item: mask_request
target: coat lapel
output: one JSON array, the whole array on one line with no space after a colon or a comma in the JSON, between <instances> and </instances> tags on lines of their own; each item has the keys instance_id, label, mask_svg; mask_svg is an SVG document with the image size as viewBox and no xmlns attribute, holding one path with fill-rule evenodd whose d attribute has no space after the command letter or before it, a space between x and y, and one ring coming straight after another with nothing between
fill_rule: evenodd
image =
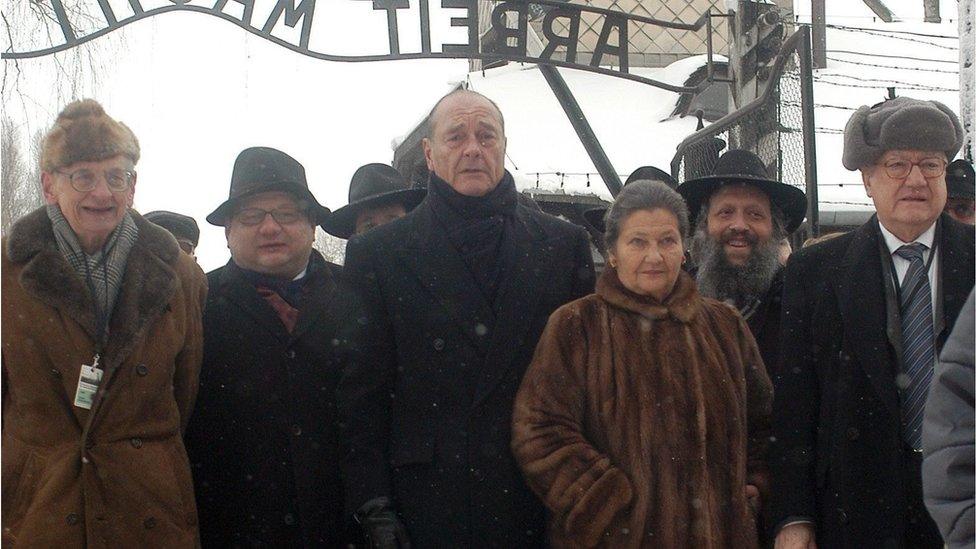
<instances>
[{"instance_id":1,"label":"coat lapel","mask_svg":"<svg viewBox=\"0 0 976 549\"><path fill-rule=\"evenodd\" d=\"M520 205L514 229L515 253L508 267L506 276L500 287L496 308L496 319L485 362L473 399L473 407L478 406L494 388L513 365L514 356L526 343L524 339L530 323L537 314L536 310L552 261L552 247L541 230L528 222Z\"/></svg>"},{"instance_id":2,"label":"coat lapel","mask_svg":"<svg viewBox=\"0 0 976 549\"><path fill-rule=\"evenodd\" d=\"M887 335L888 320L882 267L878 244L880 236L875 218L858 228L842 261L841 268L836 274L833 283L837 291L838 306L842 317L845 339L851 343L849 347L857 355L858 363L881 398L894 414L898 415L898 396L894 380L893 362L894 356Z\"/></svg>"},{"instance_id":3,"label":"coat lapel","mask_svg":"<svg viewBox=\"0 0 976 549\"><path fill-rule=\"evenodd\" d=\"M495 324L494 315L482 292L478 291L478 285L463 259L438 225L426 200L414 212L412 238L397 250L400 259L417 278L430 294L451 317L464 334L481 352L487 348L483 336L485 328Z\"/></svg>"},{"instance_id":4,"label":"coat lapel","mask_svg":"<svg viewBox=\"0 0 976 549\"><path fill-rule=\"evenodd\" d=\"M943 213L941 236L939 244L942 251L939 257L940 265L939 269L941 305L942 313L939 319L939 326L936 326L936 338L940 348L959 314L974 284L974 255L972 230L952 221Z\"/></svg>"},{"instance_id":5,"label":"coat lapel","mask_svg":"<svg viewBox=\"0 0 976 549\"><path fill-rule=\"evenodd\" d=\"M246 279L238 266L232 260L227 263L222 274L218 291L229 301L237 305L244 314L248 316L259 326L267 330L280 341L287 341L290 337L284 325L273 308L258 294L253 284Z\"/></svg>"},{"instance_id":6,"label":"coat lapel","mask_svg":"<svg viewBox=\"0 0 976 549\"><path fill-rule=\"evenodd\" d=\"M15 262L26 262L20 276L20 283L27 293L38 300L64 313L79 325L91 339L95 339L95 318L92 297L81 279L64 258L57 246L50 221L43 207L29 214L12 227L8 244L8 256Z\"/></svg>"},{"instance_id":7,"label":"coat lapel","mask_svg":"<svg viewBox=\"0 0 976 549\"><path fill-rule=\"evenodd\" d=\"M301 306L298 320L290 337L292 342L297 341L324 315L329 303L335 294L336 286L336 275L332 272L331 268L317 252L313 250L313 261L317 262L317 267L321 270L309 284L313 286L307 288L308 292Z\"/></svg>"}]
</instances>

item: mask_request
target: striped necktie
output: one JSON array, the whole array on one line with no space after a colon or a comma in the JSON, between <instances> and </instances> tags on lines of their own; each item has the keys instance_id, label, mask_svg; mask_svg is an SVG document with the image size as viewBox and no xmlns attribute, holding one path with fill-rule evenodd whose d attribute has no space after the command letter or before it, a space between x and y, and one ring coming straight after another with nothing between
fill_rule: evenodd
<instances>
[{"instance_id":1,"label":"striped necktie","mask_svg":"<svg viewBox=\"0 0 976 549\"><path fill-rule=\"evenodd\" d=\"M904 430L905 441L915 450L921 450L921 430L925 401L933 374L935 358L935 348L931 293L931 288L923 255L926 245L915 243L902 246L894 253L911 262L901 285L900 300L904 365L903 382L898 384L902 391Z\"/></svg>"}]
</instances>

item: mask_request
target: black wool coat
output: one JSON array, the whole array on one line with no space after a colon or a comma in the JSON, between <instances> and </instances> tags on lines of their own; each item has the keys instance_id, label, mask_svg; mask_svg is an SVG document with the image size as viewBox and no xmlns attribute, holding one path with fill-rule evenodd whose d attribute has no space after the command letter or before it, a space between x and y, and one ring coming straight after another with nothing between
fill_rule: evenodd
<instances>
[{"instance_id":1,"label":"black wool coat","mask_svg":"<svg viewBox=\"0 0 976 549\"><path fill-rule=\"evenodd\" d=\"M311 258L317 267L302 303L295 330L290 335L274 310L260 295L232 261L209 274L210 290L204 316L204 357L199 394L186 439L193 472L203 546L341 547L341 503L334 393L338 375L330 358L335 326L326 309L335 292L340 267L328 263L314 250Z\"/></svg>"},{"instance_id":2,"label":"black wool coat","mask_svg":"<svg viewBox=\"0 0 976 549\"><path fill-rule=\"evenodd\" d=\"M353 239L348 243L337 317L343 321L337 352L344 374L337 394L346 450L342 462L347 488L347 510L351 513L373 497L391 497L415 547L532 547L544 544L544 508L527 487L510 451L513 400L549 315L561 305L592 292L594 281L592 258L585 230L521 204L517 206L510 268L501 281L493 307L482 295L470 271L435 219L428 199L404 218Z\"/></svg>"},{"instance_id":3,"label":"black wool coat","mask_svg":"<svg viewBox=\"0 0 976 549\"><path fill-rule=\"evenodd\" d=\"M780 321L782 306L782 299L784 270L780 269L775 274L765 295L756 309L747 320L748 326L754 337L759 348L767 372L772 379L777 373L777 368L779 364L779 353Z\"/></svg>"},{"instance_id":4,"label":"black wool coat","mask_svg":"<svg viewBox=\"0 0 976 549\"><path fill-rule=\"evenodd\" d=\"M907 457L902 435L900 401L896 378L900 370L900 321L887 303L881 248L884 244L876 216L853 232L795 253L786 268L780 345L783 352L778 377L774 379L773 436L769 466L773 478L771 520L773 527L792 517L809 517L816 523L817 547L899 547L904 535L907 492L903 473ZM974 283L974 230L942 215L939 241L941 297L935 304L937 345L940 349Z\"/></svg>"}]
</instances>

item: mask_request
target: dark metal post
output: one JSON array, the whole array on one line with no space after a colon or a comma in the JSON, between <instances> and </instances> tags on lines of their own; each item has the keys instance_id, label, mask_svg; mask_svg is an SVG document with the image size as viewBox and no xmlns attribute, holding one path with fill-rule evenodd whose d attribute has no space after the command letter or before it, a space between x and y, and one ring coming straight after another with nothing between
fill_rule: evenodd
<instances>
[{"instance_id":1,"label":"dark metal post","mask_svg":"<svg viewBox=\"0 0 976 549\"><path fill-rule=\"evenodd\" d=\"M588 122L582 110L568 86L556 68L550 65L540 64L539 69L544 76L574 128L591 160L613 196L617 195L622 187L620 179Z\"/></svg>"},{"instance_id":2,"label":"dark metal post","mask_svg":"<svg viewBox=\"0 0 976 549\"><path fill-rule=\"evenodd\" d=\"M802 132L804 148L804 165L807 201L807 218L812 236L820 236L817 176L816 142L812 69L812 60L810 38L808 29L802 27L799 32L805 32L799 43L800 72L802 115Z\"/></svg>"},{"instance_id":3,"label":"dark metal post","mask_svg":"<svg viewBox=\"0 0 976 549\"><path fill-rule=\"evenodd\" d=\"M827 66L826 53L826 40L825 31L826 27L825 0L812 0L812 38L813 64L815 68L824 68Z\"/></svg>"}]
</instances>

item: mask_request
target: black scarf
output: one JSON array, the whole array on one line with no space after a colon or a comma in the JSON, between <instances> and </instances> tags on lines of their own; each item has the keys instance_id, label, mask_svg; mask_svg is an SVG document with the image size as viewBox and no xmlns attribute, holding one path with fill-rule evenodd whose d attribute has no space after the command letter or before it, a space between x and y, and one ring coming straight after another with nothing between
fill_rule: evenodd
<instances>
[{"instance_id":1,"label":"black scarf","mask_svg":"<svg viewBox=\"0 0 976 549\"><path fill-rule=\"evenodd\" d=\"M493 303L500 283L504 277L514 251L513 230L518 199L518 195L512 176L507 171L498 185L484 197L473 197L458 193L445 181L431 173L428 189L428 199L434 215L443 228L448 238L460 254L488 301Z\"/></svg>"}]
</instances>

